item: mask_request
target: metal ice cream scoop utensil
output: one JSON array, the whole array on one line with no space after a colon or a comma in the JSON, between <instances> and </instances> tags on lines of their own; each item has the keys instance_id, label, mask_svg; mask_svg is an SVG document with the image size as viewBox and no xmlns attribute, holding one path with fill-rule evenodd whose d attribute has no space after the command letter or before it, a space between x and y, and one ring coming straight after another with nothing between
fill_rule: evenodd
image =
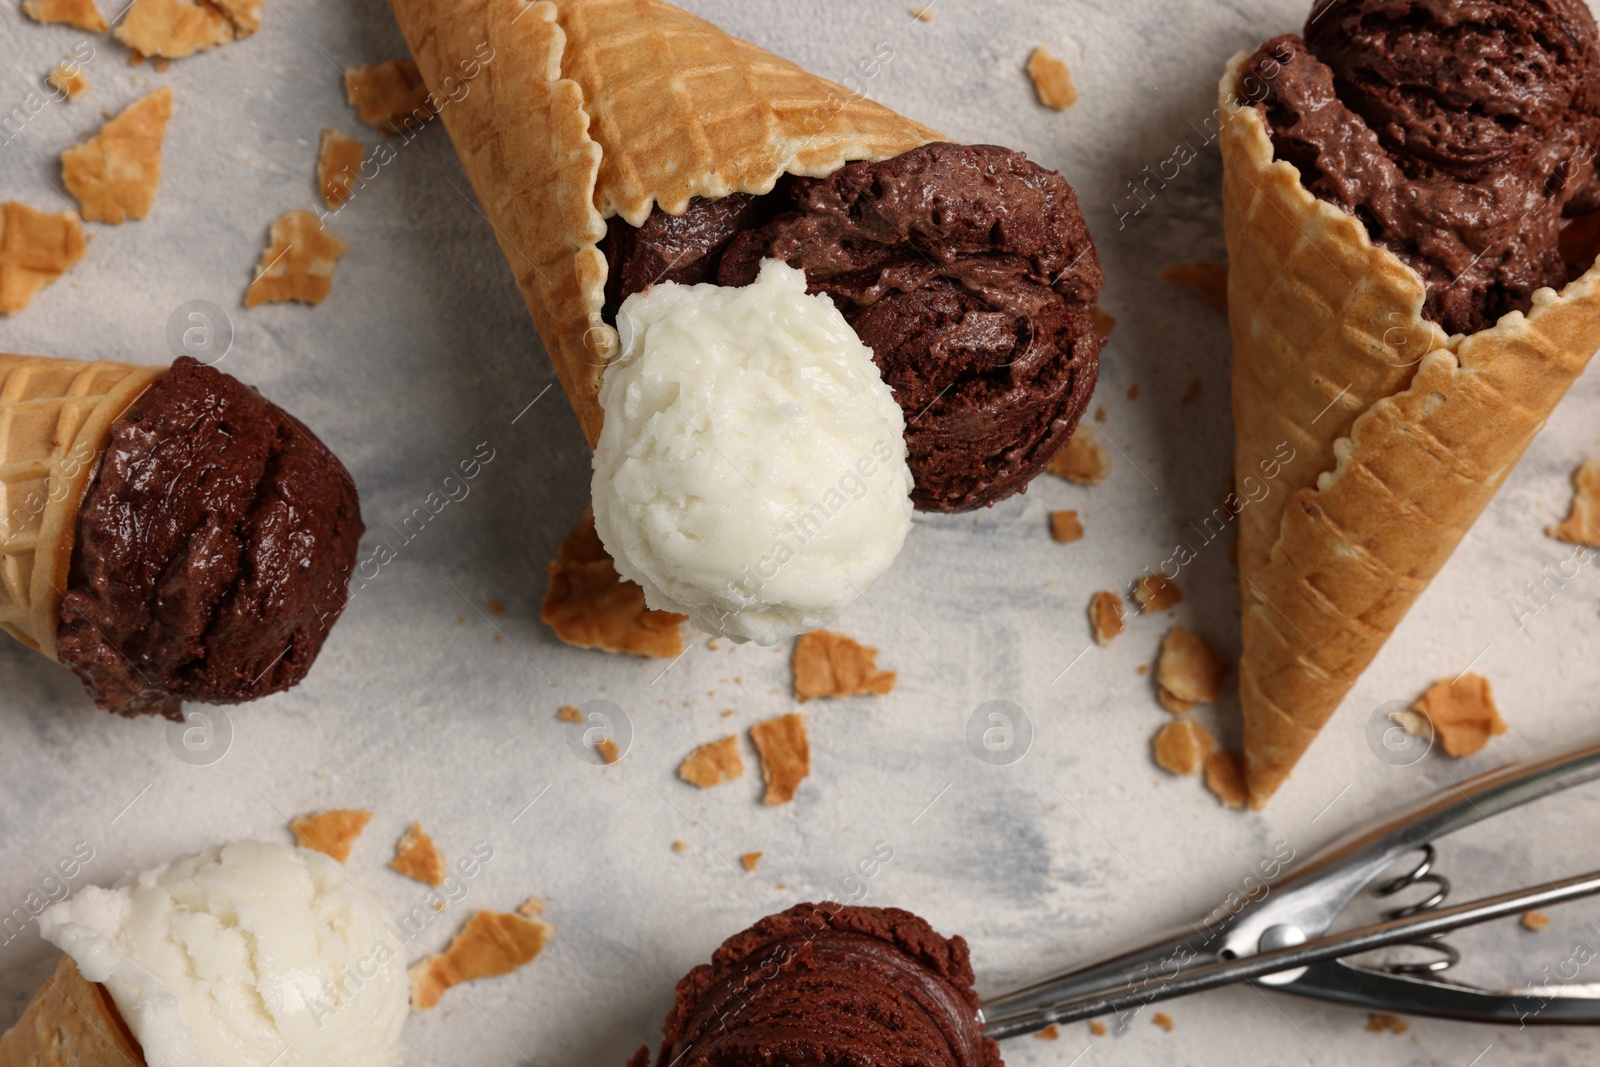
<instances>
[{"instance_id":1,"label":"metal ice cream scoop utensil","mask_svg":"<svg viewBox=\"0 0 1600 1067\"><path fill-rule=\"evenodd\" d=\"M1600 893L1600 870L1461 904L1445 906L1451 883L1434 871L1435 840L1519 806L1600 778L1599 742L1571 752L1509 765L1444 789L1397 814L1345 835L1296 869L1259 889L1242 907L1193 923L1143 946L1090 963L983 1003L980 1019L988 1036L1000 1039L1034 1032L1047 1026L1137 1010L1149 1004L1246 980L1271 990L1377 1011L1483 1022L1556 1025L1600 1025L1600 978L1593 984L1543 984L1495 990L1454 983L1437 977L1460 961L1458 953L1440 940L1449 931ZM1346 907L1364 891L1385 898L1415 886L1433 889L1423 900L1385 912L1385 921L1333 935L1326 934ZM1432 956L1424 961L1365 965L1349 957L1397 944L1415 946ZM1573 981L1597 953L1593 948L1564 962L1557 980ZM1418 859L1408 868L1398 862L1413 854ZM1396 865L1405 873L1388 875Z\"/></svg>"}]
</instances>

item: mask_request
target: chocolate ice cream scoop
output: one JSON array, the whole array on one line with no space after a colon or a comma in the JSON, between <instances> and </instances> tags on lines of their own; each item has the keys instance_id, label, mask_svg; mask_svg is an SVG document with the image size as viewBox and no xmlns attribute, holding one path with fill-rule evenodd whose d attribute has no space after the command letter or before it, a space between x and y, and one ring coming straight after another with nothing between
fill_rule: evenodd
<instances>
[{"instance_id":1,"label":"chocolate ice cream scoop","mask_svg":"<svg viewBox=\"0 0 1600 1067\"><path fill-rule=\"evenodd\" d=\"M183 357L113 425L111 441L80 508L70 581L62 606L57 657L76 671L99 706L124 714L155 713L177 716L180 702L235 703L287 689L304 678L343 607L363 528L354 484L339 460L299 422L239 380Z\"/></svg>"},{"instance_id":2,"label":"chocolate ice cream scoop","mask_svg":"<svg viewBox=\"0 0 1600 1067\"><path fill-rule=\"evenodd\" d=\"M1529 310L1534 290L1560 287L1592 264L1565 262L1560 250L1564 220L1600 208L1594 156L1600 145L1600 33L1582 0L1321 0L1312 11L1303 38L1285 35L1268 42L1248 62L1245 74L1266 89L1260 104L1271 129L1277 156L1297 166L1309 191L1363 220L1370 236L1422 275L1428 291L1424 314L1451 333L1476 333L1512 310Z\"/></svg>"},{"instance_id":3,"label":"chocolate ice cream scoop","mask_svg":"<svg viewBox=\"0 0 1600 1067\"><path fill-rule=\"evenodd\" d=\"M916 505L923 510L962 511L994 503L1024 489L1070 437L1094 390L1101 342L1089 313L1104 279L1074 193L1064 178L1003 147L933 143L881 162L852 162L825 179L792 178L764 197L695 202L677 219L657 209L637 231L614 224L606 243L612 278L608 309L658 280L748 285L767 257L804 269L810 292L829 294L872 353L904 414Z\"/></svg>"},{"instance_id":4,"label":"chocolate ice cream scoop","mask_svg":"<svg viewBox=\"0 0 1600 1067\"><path fill-rule=\"evenodd\" d=\"M944 939L919 917L897 909L800 904L726 940L707 965L696 966L678 985L675 1005L666 1019L657 1067L781 1067L828 1064L832 1067L1003 1067L997 1044L982 1035L967 946L962 937ZM640 1048L629 1067L650 1067L649 1048Z\"/></svg>"}]
</instances>

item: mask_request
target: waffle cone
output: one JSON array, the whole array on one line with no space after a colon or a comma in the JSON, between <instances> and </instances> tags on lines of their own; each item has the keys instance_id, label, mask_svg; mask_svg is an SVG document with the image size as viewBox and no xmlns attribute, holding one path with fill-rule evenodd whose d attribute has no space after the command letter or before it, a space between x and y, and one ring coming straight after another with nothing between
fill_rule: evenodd
<instances>
[{"instance_id":1,"label":"waffle cone","mask_svg":"<svg viewBox=\"0 0 1600 1067\"><path fill-rule=\"evenodd\" d=\"M40 988L19 1021L0 1037L0 1067L145 1067L142 1052L104 987L85 979L70 956L63 956L53 976Z\"/></svg>"},{"instance_id":2,"label":"waffle cone","mask_svg":"<svg viewBox=\"0 0 1600 1067\"><path fill-rule=\"evenodd\" d=\"M75 540L78 509L110 436L112 425L163 372L165 368L0 354L0 626L26 645L55 660L59 618Z\"/></svg>"},{"instance_id":3,"label":"waffle cone","mask_svg":"<svg viewBox=\"0 0 1600 1067\"><path fill-rule=\"evenodd\" d=\"M939 134L658 0L390 0L395 14L521 289L522 294L591 446L598 438L603 415L597 398L604 366L619 348L616 332L601 319L607 264L598 246L613 215L639 226L655 207L681 215L692 198L769 192L781 175L826 176L850 160L883 160L939 138Z\"/></svg>"},{"instance_id":4,"label":"waffle cone","mask_svg":"<svg viewBox=\"0 0 1600 1067\"><path fill-rule=\"evenodd\" d=\"M1529 314L1511 313L1490 329L1452 338L1421 316L1426 290L1420 277L1387 250L1372 244L1361 222L1308 193L1291 163L1274 160L1269 132L1257 107L1240 105L1243 52L1230 63L1220 87L1226 236L1230 255L1229 315L1234 347L1235 478L1244 499L1247 477L1270 490L1260 501L1245 504L1239 518L1243 653L1240 674L1245 768L1252 806L1263 807L1489 501L1600 343L1600 265L1563 289L1537 291Z\"/></svg>"}]
</instances>

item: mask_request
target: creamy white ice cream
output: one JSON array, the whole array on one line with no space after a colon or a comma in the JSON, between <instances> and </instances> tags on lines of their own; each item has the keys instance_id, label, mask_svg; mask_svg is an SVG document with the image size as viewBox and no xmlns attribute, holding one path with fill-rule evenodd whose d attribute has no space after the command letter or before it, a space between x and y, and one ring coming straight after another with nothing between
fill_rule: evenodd
<instances>
[{"instance_id":1,"label":"creamy white ice cream","mask_svg":"<svg viewBox=\"0 0 1600 1067\"><path fill-rule=\"evenodd\" d=\"M400 1061L400 1029L409 1009L406 970L377 899L353 885L337 863L315 852L279 844L239 842L180 859L133 877L112 889L90 887L42 912L38 920L42 935L72 957L85 977L105 985L152 1067L388 1067Z\"/></svg>"},{"instance_id":2,"label":"creamy white ice cream","mask_svg":"<svg viewBox=\"0 0 1600 1067\"><path fill-rule=\"evenodd\" d=\"M663 283L628 298L618 312L621 355L606 369L600 397L606 419L594 458L592 493L597 531L621 574L643 586L650 607L686 613L700 630L768 644L826 625L891 565L909 532L913 508L902 413L862 342L827 297L806 295L804 272L769 259L754 284L741 288Z\"/></svg>"}]
</instances>

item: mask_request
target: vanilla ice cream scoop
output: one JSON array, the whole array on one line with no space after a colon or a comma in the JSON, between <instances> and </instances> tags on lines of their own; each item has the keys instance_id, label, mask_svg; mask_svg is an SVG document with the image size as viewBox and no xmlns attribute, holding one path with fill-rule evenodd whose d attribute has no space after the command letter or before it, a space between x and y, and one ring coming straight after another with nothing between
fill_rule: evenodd
<instances>
[{"instance_id":1,"label":"vanilla ice cream scoop","mask_svg":"<svg viewBox=\"0 0 1600 1067\"><path fill-rule=\"evenodd\" d=\"M408 982L399 950L377 899L353 884L339 865L321 854L281 844L238 842L180 859L137 875L110 889L91 887L46 909L38 919L42 936L72 957L86 979L104 984L151 1067L388 1067L400 1062L400 1031L408 1010Z\"/></svg>"},{"instance_id":2,"label":"vanilla ice cream scoop","mask_svg":"<svg viewBox=\"0 0 1600 1067\"><path fill-rule=\"evenodd\" d=\"M892 564L910 529L913 506L902 413L867 349L827 296L807 294L804 273L777 260L767 260L754 284L740 288L662 283L627 298L617 313L622 352L606 369L599 399L606 415L594 459L592 494L597 532L622 576L640 584L651 608L683 612L703 631L768 644L827 625Z\"/></svg>"}]
</instances>

